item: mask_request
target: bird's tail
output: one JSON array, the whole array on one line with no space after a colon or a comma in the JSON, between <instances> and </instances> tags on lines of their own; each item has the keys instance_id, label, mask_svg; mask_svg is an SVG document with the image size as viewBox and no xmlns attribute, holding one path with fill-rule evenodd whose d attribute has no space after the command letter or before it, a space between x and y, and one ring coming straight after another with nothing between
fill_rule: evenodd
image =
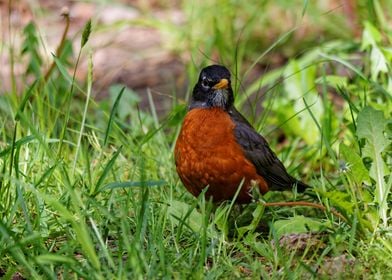
<instances>
[{"instance_id":1,"label":"bird's tail","mask_svg":"<svg viewBox=\"0 0 392 280\"><path fill-rule=\"evenodd\" d=\"M298 180L296 180L294 184L295 186L296 184L296 188L298 193L301 193L306 192L304 191L308 188L310 188L310 186Z\"/></svg>"}]
</instances>

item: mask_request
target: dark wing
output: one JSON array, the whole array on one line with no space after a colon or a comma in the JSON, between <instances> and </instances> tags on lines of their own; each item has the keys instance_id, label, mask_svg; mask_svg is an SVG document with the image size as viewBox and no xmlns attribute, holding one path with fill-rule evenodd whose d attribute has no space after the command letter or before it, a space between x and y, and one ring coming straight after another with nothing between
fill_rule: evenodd
<instances>
[{"instance_id":1,"label":"dark wing","mask_svg":"<svg viewBox=\"0 0 392 280\"><path fill-rule=\"evenodd\" d=\"M302 192L309 186L297 180L288 174L282 163L270 148L266 140L261 135L257 133L247 120L233 107L229 112L229 113L235 124L235 128L234 130L236 139L242 148L247 159L251 161L255 166L258 174L262 176L266 180L269 185L269 188L273 190L278 190L291 189L294 184L297 184L297 191Z\"/></svg>"}]
</instances>

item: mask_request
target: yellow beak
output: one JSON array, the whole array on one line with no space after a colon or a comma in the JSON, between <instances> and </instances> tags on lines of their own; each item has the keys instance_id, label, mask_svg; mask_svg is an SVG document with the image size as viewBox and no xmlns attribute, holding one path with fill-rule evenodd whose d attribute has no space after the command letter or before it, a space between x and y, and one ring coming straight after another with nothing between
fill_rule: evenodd
<instances>
[{"instance_id":1,"label":"yellow beak","mask_svg":"<svg viewBox=\"0 0 392 280\"><path fill-rule=\"evenodd\" d=\"M218 83L213 86L213 89L224 89L228 88L229 81L226 79L221 79Z\"/></svg>"}]
</instances>

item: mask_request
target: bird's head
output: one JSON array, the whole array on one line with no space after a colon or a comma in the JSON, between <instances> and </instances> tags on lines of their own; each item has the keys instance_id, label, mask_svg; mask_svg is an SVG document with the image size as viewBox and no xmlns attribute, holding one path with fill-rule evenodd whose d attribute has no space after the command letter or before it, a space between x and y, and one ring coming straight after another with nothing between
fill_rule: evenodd
<instances>
[{"instance_id":1,"label":"bird's head","mask_svg":"<svg viewBox=\"0 0 392 280\"><path fill-rule=\"evenodd\" d=\"M234 101L233 91L231 87L230 72L226 67L219 65L213 65L203 68L200 74L199 79L193 90L192 100L190 106L191 109L196 107L211 108L221 108L227 110L231 107Z\"/></svg>"}]
</instances>

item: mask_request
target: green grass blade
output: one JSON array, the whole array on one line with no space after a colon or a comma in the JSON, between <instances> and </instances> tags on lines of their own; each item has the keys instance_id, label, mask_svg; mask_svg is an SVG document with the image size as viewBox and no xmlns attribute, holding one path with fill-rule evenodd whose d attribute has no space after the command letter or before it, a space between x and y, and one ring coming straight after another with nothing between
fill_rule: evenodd
<instances>
[{"instance_id":1,"label":"green grass blade","mask_svg":"<svg viewBox=\"0 0 392 280\"><path fill-rule=\"evenodd\" d=\"M105 133L103 146L106 146L110 132L112 124L113 120L114 122L114 117L120 102L120 101L125 89L125 87L123 87L120 91L112 107L109 119Z\"/></svg>"},{"instance_id":2,"label":"green grass blade","mask_svg":"<svg viewBox=\"0 0 392 280\"><path fill-rule=\"evenodd\" d=\"M143 182L139 181L117 182L113 182L106 185L102 188L102 190L111 189L123 188L136 187L141 187L145 186L147 187L158 186L162 186L167 184L167 182L163 180L160 180L156 181L147 181Z\"/></svg>"},{"instance_id":3,"label":"green grass blade","mask_svg":"<svg viewBox=\"0 0 392 280\"><path fill-rule=\"evenodd\" d=\"M92 80L93 72L92 59L92 55L90 52L89 61L87 85L87 94L83 114L81 126L80 128L78 140L76 146L76 150L73 165L73 175L75 172L76 164L77 162L82 138L84 131L87 115L88 108L92 89Z\"/></svg>"},{"instance_id":4,"label":"green grass blade","mask_svg":"<svg viewBox=\"0 0 392 280\"><path fill-rule=\"evenodd\" d=\"M106 165L95 186L90 190L90 194L92 195L98 193L96 192L100 192L104 181L113 167L115 162L117 158L121 152L122 148L122 145L114 154L107 164Z\"/></svg>"}]
</instances>

